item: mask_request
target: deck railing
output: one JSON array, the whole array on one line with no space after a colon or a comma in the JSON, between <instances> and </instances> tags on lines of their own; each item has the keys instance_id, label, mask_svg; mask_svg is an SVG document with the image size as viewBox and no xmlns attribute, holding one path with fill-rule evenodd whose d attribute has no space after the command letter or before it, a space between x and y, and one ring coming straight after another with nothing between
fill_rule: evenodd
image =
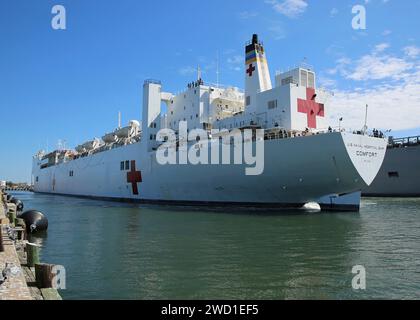
<instances>
[{"instance_id":1,"label":"deck railing","mask_svg":"<svg viewBox=\"0 0 420 320\"><path fill-rule=\"evenodd\" d=\"M389 147L394 148L411 146L418 145L420 144L420 136L409 136L411 137L395 138L390 137L389 140Z\"/></svg>"}]
</instances>

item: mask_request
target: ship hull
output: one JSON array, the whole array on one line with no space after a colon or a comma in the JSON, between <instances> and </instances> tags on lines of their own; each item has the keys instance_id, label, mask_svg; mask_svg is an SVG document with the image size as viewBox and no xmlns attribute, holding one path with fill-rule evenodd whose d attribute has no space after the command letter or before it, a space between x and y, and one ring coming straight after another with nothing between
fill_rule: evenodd
<instances>
[{"instance_id":1,"label":"ship hull","mask_svg":"<svg viewBox=\"0 0 420 320\"><path fill-rule=\"evenodd\" d=\"M382 139L376 139L365 136L340 133L330 133L306 137L272 140L266 140L264 148L264 170L262 174L253 176L246 176L245 169L250 166L233 164L229 165L161 165L157 163L155 153L146 152L146 145L138 143L118 148L42 169L35 162L33 168L35 192L39 192L115 200L169 204L217 206L221 205L248 206L264 208L295 208L309 202L319 202L322 208L358 210L361 190L371 183L382 163L385 152L386 142ZM135 184L128 182L129 171L121 169L121 162L134 161L137 169L141 174L141 181ZM69 176L69 171L73 171L73 176Z\"/></svg>"},{"instance_id":2,"label":"ship hull","mask_svg":"<svg viewBox=\"0 0 420 320\"><path fill-rule=\"evenodd\" d=\"M406 147L394 148L388 149L383 164L377 176L371 185L367 188L363 190L363 195L366 196L391 197L420 197L420 171L417 166L420 162L420 145Z\"/></svg>"}]
</instances>

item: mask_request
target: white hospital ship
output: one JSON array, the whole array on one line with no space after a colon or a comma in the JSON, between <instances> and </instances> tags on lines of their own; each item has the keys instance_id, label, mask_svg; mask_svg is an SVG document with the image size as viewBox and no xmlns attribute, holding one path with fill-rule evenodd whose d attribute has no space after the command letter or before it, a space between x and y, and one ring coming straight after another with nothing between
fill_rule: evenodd
<instances>
[{"instance_id":1,"label":"white hospital ship","mask_svg":"<svg viewBox=\"0 0 420 320\"><path fill-rule=\"evenodd\" d=\"M131 120L129 125L77 146L74 150L61 149L48 153L40 152L33 157L33 180L35 192L69 195L114 200L181 205L192 205L279 208L298 208L315 201L325 210L359 210L361 190L370 185L381 167L384 157L387 143L386 139L371 137L362 131L355 134L329 128L327 121L328 111L327 94L316 87L316 74L310 68L300 67L276 75L273 87L264 47L255 34L245 48L245 92L233 87L205 84L199 75L197 80L188 84L184 91L176 95L162 90L162 84L158 81L146 80L143 87L143 109L142 122ZM253 135L251 139L243 140L244 148L248 143L255 149L259 141L264 143L263 170L253 175L245 174L248 164L231 161L230 164L195 164L191 163L162 165L157 161L156 153L163 143L172 144L178 159L187 158L187 150L182 147L186 144L198 152L207 151L216 141L231 145L231 138L224 139L234 128L239 131L265 129L262 137ZM208 139L187 139L181 133L180 124L187 122L187 133L198 128L206 130ZM159 141L160 129L172 129L176 136L171 140ZM225 132L215 135L215 129Z\"/></svg>"}]
</instances>

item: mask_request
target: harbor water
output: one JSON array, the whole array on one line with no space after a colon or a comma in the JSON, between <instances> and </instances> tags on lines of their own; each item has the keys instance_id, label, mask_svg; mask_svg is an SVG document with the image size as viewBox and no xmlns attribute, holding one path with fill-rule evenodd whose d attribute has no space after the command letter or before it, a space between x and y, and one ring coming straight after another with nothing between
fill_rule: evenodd
<instances>
[{"instance_id":1,"label":"harbor water","mask_svg":"<svg viewBox=\"0 0 420 320\"><path fill-rule=\"evenodd\" d=\"M41 261L63 265L66 269L66 290L59 291L64 299L369 299L420 299L420 199L368 198L363 200L360 213L328 213L297 211L262 212L253 210L234 212L224 209L202 211L198 208L179 208L118 203L59 196L28 193L15 193L23 201L26 209L41 210L49 219L49 232L37 241L42 242ZM366 268L366 290L353 290L352 285L352 268L357 264Z\"/></svg>"}]
</instances>

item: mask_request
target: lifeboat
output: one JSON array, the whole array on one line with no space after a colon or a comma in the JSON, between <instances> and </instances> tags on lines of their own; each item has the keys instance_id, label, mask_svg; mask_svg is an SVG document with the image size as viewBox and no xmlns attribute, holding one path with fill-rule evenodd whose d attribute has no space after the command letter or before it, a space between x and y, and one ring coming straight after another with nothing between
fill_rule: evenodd
<instances>
[{"instance_id":1,"label":"lifeboat","mask_svg":"<svg viewBox=\"0 0 420 320\"><path fill-rule=\"evenodd\" d=\"M76 151L80 153L87 152L88 152L95 149L99 147L103 144L101 140L97 138L94 139L89 141L88 141L76 147Z\"/></svg>"},{"instance_id":2,"label":"lifeboat","mask_svg":"<svg viewBox=\"0 0 420 320\"><path fill-rule=\"evenodd\" d=\"M139 132L140 128L140 124L139 122L135 120L131 120L128 126L121 128L115 130L114 133L119 139L124 139L136 136Z\"/></svg>"},{"instance_id":3,"label":"lifeboat","mask_svg":"<svg viewBox=\"0 0 420 320\"><path fill-rule=\"evenodd\" d=\"M103 141L108 144L116 142L118 138L116 134L114 133L107 133L109 134L105 134L102 138Z\"/></svg>"}]
</instances>

